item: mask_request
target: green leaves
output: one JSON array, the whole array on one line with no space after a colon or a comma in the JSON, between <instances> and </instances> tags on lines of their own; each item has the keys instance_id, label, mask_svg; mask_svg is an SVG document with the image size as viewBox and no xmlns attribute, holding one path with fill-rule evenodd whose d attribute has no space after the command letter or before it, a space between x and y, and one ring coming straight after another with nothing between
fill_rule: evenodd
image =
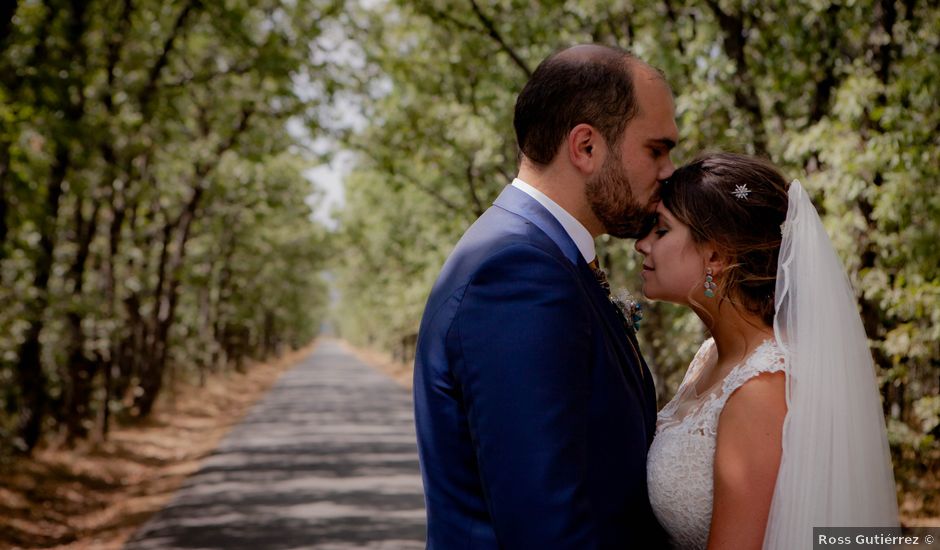
<instances>
[{"instance_id":1,"label":"green leaves","mask_svg":"<svg viewBox=\"0 0 940 550\"><path fill-rule=\"evenodd\" d=\"M185 377L196 378L203 370L269 356L286 346L301 346L317 333L326 304L326 288L318 273L329 251L325 231L313 222L307 200L314 190L304 174L310 162L286 151L303 148L287 131L286 121L314 107L318 98L299 98L293 76L307 67L306 48L320 35L319 15L336 9L336 2L229 1L221 4L185 0L167 3L149 1L109 3L24 3L17 12L12 35L0 56L0 209L5 231L0 237L0 374L18 373L19 386L3 395L3 411L26 410L32 419L50 412L53 424L64 424L69 439L83 437L92 425L106 433L109 412L146 414L161 390L163 374L169 362ZM14 414L0 412L0 430L16 431ZM34 363L27 364L23 350L38 349ZM19 444L28 448L35 444L35 430ZM47 374L37 384L29 374ZM65 396L50 402L44 396Z\"/></svg>"}]
</instances>

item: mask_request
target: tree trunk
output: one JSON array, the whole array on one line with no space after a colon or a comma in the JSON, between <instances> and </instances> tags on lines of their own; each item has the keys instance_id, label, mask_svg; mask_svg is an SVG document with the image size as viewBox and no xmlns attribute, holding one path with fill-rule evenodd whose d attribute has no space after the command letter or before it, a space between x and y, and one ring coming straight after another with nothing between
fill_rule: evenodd
<instances>
[{"instance_id":1,"label":"tree trunk","mask_svg":"<svg viewBox=\"0 0 940 550\"><path fill-rule=\"evenodd\" d=\"M893 0L881 0L876 13L878 25L887 37L887 42L881 39L873 40L871 45L877 64L877 73L881 84L886 88L891 78L891 69L895 47L893 31L897 16ZM858 207L868 229L863 237L859 272L875 267L878 256L877 244L868 236L877 230L877 222L874 218L874 207L866 195L862 195L858 202ZM879 304L863 298L859 301L864 328L870 340L882 341L886 332L894 328L894 323L884 318ZM881 390L885 400L886 412L896 419L906 410L904 380L898 380L895 384L882 386ZM876 368L890 368L893 362L879 346L872 350ZM865 121L866 129L879 133L884 131L879 121L869 116ZM876 172L871 179L876 188L883 184L885 178L881 172ZM887 100L883 89L876 99L878 107L885 107ZM876 36L881 33L872 33Z\"/></svg>"},{"instance_id":2,"label":"tree trunk","mask_svg":"<svg viewBox=\"0 0 940 550\"><path fill-rule=\"evenodd\" d=\"M8 46L8 39L13 29L12 20L17 10L18 4L18 0L8 0L0 4L0 55L4 52Z\"/></svg>"},{"instance_id":3,"label":"tree trunk","mask_svg":"<svg viewBox=\"0 0 940 550\"><path fill-rule=\"evenodd\" d=\"M734 80L733 93L735 106L742 111L749 119L749 125L754 132L753 136L755 151L758 155L767 155L767 138L763 113L759 102L758 95L750 70L745 49L746 45L746 36L743 15L724 12L716 0L707 0L707 4L715 15L724 35L723 40L723 45L726 55L735 63L736 69Z\"/></svg>"},{"instance_id":4,"label":"tree trunk","mask_svg":"<svg viewBox=\"0 0 940 550\"><path fill-rule=\"evenodd\" d=\"M65 422L67 433L67 443L72 444L77 439L86 437L88 432L84 422L89 418L91 410L92 383L99 363L87 357L84 352L84 334L82 328L83 316L74 309L67 313L68 335L69 340L67 345L68 377L65 406ZM83 219L82 211L83 201L79 200L76 205L76 234L78 238L78 250L68 273L71 284L73 297L80 298L83 293L86 266L90 251L90 246L95 234L101 203L93 198L93 209L88 221Z\"/></svg>"},{"instance_id":5,"label":"tree trunk","mask_svg":"<svg viewBox=\"0 0 940 550\"><path fill-rule=\"evenodd\" d=\"M113 375L113 356L111 361L103 358L99 358L100 370L103 375L103 386L104 394L101 405L98 411L97 430L96 436L99 441L103 441L107 440L110 424L110 407L112 395Z\"/></svg>"},{"instance_id":6,"label":"tree trunk","mask_svg":"<svg viewBox=\"0 0 940 550\"><path fill-rule=\"evenodd\" d=\"M224 153L234 146L239 136L247 129L249 121L254 111L250 104L242 108L241 116L231 135L218 146L211 157L214 161L197 166L193 191L190 199L175 222L167 222L164 229L164 244L158 269L158 280L148 348L149 354L141 368L141 392L135 401L135 407L142 418L149 415L163 384L163 374L167 364L169 340L169 335L178 301L182 270L193 222L208 184L208 176ZM176 242L170 255L170 242L175 233Z\"/></svg>"},{"instance_id":7,"label":"tree trunk","mask_svg":"<svg viewBox=\"0 0 940 550\"><path fill-rule=\"evenodd\" d=\"M69 151L64 144L60 143L47 187L46 207L42 215L39 248L35 265L34 286L37 296L29 308L30 319L25 338L19 349L16 372L21 391L22 403L18 430L26 450L29 454L38 442L42 434L42 420L48 399L46 381L41 362L42 348L40 338L44 325L44 316L48 301L48 286L53 264L54 238L63 184L70 160Z\"/></svg>"},{"instance_id":8,"label":"tree trunk","mask_svg":"<svg viewBox=\"0 0 940 550\"><path fill-rule=\"evenodd\" d=\"M9 192L10 186L7 181L9 170L9 145L6 143L0 143L0 263L6 258L6 244L8 232L8 227ZM2 269L0 271L0 287L3 287Z\"/></svg>"},{"instance_id":9,"label":"tree trunk","mask_svg":"<svg viewBox=\"0 0 940 550\"><path fill-rule=\"evenodd\" d=\"M167 224L164 231L165 242L161 255L155 308L149 349L150 353L141 370L141 393L135 401L135 407L142 418L148 416L163 385L163 376L167 362L170 330L176 309L182 267L193 221L204 191L201 180L176 224ZM169 255L169 249L174 227L179 227L174 250Z\"/></svg>"},{"instance_id":10,"label":"tree trunk","mask_svg":"<svg viewBox=\"0 0 940 550\"><path fill-rule=\"evenodd\" d=\"M116 185L118 178L119 163L115 146L116 137L113 133L113 126L108 125L108 132L102 133L103 139L99 142L102 158L107 166L106 175L103 180L107 186L107 211L111 213L111 221L108 232L108 252L102 266L107 317L111 319L117 318L117 297L115 267L126 210L126 172L120 175L121 186ZM131 11L133 6L131 0L124 0L117 23L113 28L107 44L107 88L102 97L110 122L115 116L114 98L116 91L116 69L126 36L126 30L130 28ZM119 363L122 340L117 332L112 332L109 339L109 352L106 357L98 357L99 366L97 370L103 373L103 382L104 397L99 409L98 422L98 436L100 440L106 440L110 426L110 405L113 394L114 371Z\"/></svg>"}]
</instances>

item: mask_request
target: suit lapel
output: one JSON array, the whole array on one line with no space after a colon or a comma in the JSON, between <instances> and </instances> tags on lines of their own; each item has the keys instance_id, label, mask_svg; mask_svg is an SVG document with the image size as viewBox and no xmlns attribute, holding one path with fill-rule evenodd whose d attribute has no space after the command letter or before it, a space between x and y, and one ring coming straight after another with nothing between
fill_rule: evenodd
<instances>
[{"instance_id":1,"label":"suit lapel","mask_svg":"<svg viewBox=\"0 0 940 550\"><path fill-rule=\"evenodd\" d=\"M549 211L533 198L518 188L508 185L493 204L497 206L520 216L534 224L556 245L566 259L573 265L577 265L580 260L583 264L583 259L576 245L560 223Z\"/></svg>"},{"instance_id":2,"label":"suit lapel","mask_svg":"<svg viewBox=\"0 0 940 550\"><path fill-rule=\"evenodd\" d=\"M590 296L593 307L600 317L619 357L621 369L626 377L634 384L641 389L644 387L639 370L643 368L643 364L635 364L639 358L638 346L635 354L630 347L631 343L626 340L628 330L623 324L604 290L599 284L588 266L582 262L579 266L579 274L586 291Z\"/></svg>"},{"instance_id":3,"label":"suit lapel","mask_svg":"<svg viewBox=\"0 0 940 550\"><path fill-rule=\"evenodd\" d=\"M532 223L544 233L570 263L578 276L595 312L601 319L615 352L620 357L619 366L627 380L631 380L645 398L648 406L643 408L646 415L650 411L655 412L655 389L652 390L652 405L650 406L651 381L652 377L639 353L639 347L631 335L623 324L608 297L597 281L574 242L554 216L533 198L518 188L508 185L500 194L494 205L524 218ZM645 374L642 379L640 374L642 368Z\"/></svg>"}]
</instances>

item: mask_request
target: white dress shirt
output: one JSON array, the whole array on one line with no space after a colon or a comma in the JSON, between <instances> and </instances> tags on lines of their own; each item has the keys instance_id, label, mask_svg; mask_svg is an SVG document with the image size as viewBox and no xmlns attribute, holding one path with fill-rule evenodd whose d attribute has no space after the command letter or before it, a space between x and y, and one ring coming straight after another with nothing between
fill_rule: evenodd
<instances>
[{"instance_id":1,"label":"white dress shirt","mask_svg":"<svg viewBox=\"0 0 940 550\"><path fill-rule=\"evenodd\" d=\"M586 263L590 263L596 256L594 239L588 230L573 216L546 195L519 178L514 178L512 185L529 195L545 207L560 224L576 245Z\"/></svg>"}]
</instances>

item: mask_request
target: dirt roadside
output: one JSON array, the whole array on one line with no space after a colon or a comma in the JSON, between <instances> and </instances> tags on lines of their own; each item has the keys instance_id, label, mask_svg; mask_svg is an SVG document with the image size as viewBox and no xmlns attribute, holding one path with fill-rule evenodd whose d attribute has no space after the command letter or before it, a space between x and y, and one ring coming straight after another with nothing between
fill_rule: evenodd
<instances>
[{"instance_id":1,"label":"dirt roadside","mask_svg":"<svg viewBox=\"0 0 940 550\"><path fill-rule=\"evenodd\" d=\"M228 371L210 376L204 387L178 386L159 402L151 418L137 425L114 427L106 443L84 444L74 449L39 448L30 459L20 459L4 466L0 478L0 548L56 548L104 550L119 549L141 524L165 505L185 479L196 470L203 458L213 451L231 427L238 423L279 377L299 360L312 352L316 343L268 363L251 365L244 374Z\"/></svg>"}]
</instances>

